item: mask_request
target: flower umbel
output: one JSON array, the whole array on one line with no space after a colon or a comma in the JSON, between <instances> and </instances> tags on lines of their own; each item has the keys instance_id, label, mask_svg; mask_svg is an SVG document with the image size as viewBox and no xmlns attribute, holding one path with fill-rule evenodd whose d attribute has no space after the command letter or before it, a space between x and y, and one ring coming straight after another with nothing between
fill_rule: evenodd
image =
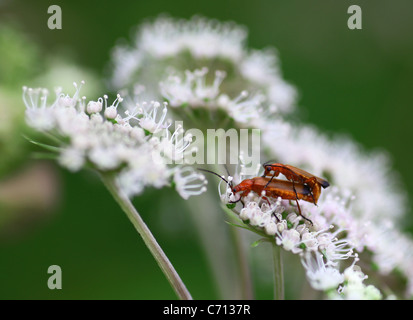
<instances>
[{"instance_id":1,"label":"flower umbel","mask_svg":"<svg viewBox=\"0 0 413 320\"><path fill-rule=\"evenodd\" d=\"M207 79L208 75L208 68L203 68L192 71L186 70L184 78L177 74L170 74L164 81L160 82L160 90L162 95L169 103L175 112L180 113L178 108L193 109L205 108L210 113L216 112L216 110L220 110L224 111L228 118L234 119L239 126L250 126L264 114L271 114L271 108L266 106L265 101L265 96L258 93L254 94L250 94L245 90L238 93L232 98L227 94L221 90L220 86L224 81L226 76L226 72L218 70L215 71L215 76L211 82Z\"/></svg>"},{"instance_id":2,"label":"flower umbel","mask_svg":"<svg viewBox=\"0 0 413 320\"><path fill-rule=\"evenodd\" d=\"M171 134L165 122L168 107L164 103L160 118L157 114L161 104L152 100L151 104L143 103L141 108L136 108L134 112L126 111L123 116L118 110L123 98L118 94L113 103L109 105L106 95L96 101L89 101L86 105L85 98L79 99L80 86L75 85L76 91L73 96L65 95L59 90L56 91L56 100L51 104L47 105L48 91L44 89L23 88L23 100L27 106L26 116L28 124L35 129L45 132L59 143L56 147L59 163L72 171L76 171L86 166L91 167L101 172L117 172L116 180L119 186L127 195L131 196L141 193L146 186L152 186L158 188L171 184L175 176L179 178L183 167L172 162L174 156L183 152L190 144L190 139L185 139L184 143L176 138L177 133ZM190 192L183 192L189 188L183 185L181 180L175 183L180 185L180 193L184 198L202 193L205 189L202 184L192 185ZM184 132L180 126L179 133ZM199 179L203 176L198 174Z\"/></svg>"},{"instance_id":3,"label":"flower umbel","mask_svg":"<svg viewBox=\"0 0 413 320\"><path fill-rule=\"evenodd\" d=\"M336 204L318 207L300 200L301 214L309 219L303 219L294 203L279 197L275 198L267 196L265 192L259 195L251 191L247 196L241 196L243 204L233 208L234 199L239 199L240 195L234 195L232 185L227 185L224 193L220 193L221 199L225 205L229 205L244 223L247 228L281 247L285 250L300 255L309 282L314 289L326 292L337 290L339 285L344 282L344 276L340 269L342 261L354 258L353 266L358 259L353 242L348 238L349 230L343 228L342 221L344 212L350 213L339 197L335 197ZM232 177L223 178L229 183L235 184L249 177L241 176L236 179ZM324 193L338 192L334 189L327 189ZM352 224L345 224L344 226L350 228Z\"/></svg>"},{"instance_id":4,"label":"flower umbel","mask_svg":"<svg viewBox=\"0 0 413 320\"><path fill-rule=\"evenodd\" d=\"M113 68L112 84L114 88L119 89L132 86L137 82L151 88L156 88L165 71L172 68L175 72L161 82L161 92L173 105L187 103L192 107L201 105L212 106L205 101L217 98L217 90L226 75L225 88L219 93L229 96L231 100L238 96L241 91L248 91L253 98L257 95L268 105L282 113L291 112L294 108L296 96L295 89L282 78L276 51L272 49L258 50L249 50L245 45L247 34L246 28L231 22L219 22L215 20L196 16L189 20L178 19L162 16L153 21L145 23L139 28L132 45L115 47L112 60ZM213 80L209 86L205 81L208 69Z\"/></svg>"}]
</instances>

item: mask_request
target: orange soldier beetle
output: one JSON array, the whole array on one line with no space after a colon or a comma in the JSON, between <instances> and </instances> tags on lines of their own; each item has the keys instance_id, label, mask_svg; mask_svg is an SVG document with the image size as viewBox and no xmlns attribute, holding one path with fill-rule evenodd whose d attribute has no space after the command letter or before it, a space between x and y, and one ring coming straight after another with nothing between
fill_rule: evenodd
<instances>
[{"instance_id":1,"label":"orange soldier beetle","mask_svg":"<svg viewBox=\"0 0 413 320\"><path fill-rule=\"evenodd\" d=\"M300 199L309 202L313 202L314 198L310 189L307 185L299 183L298 184L290 181L264 177L255 177L251 179L246 179L240 182L238 185L234 186L223 177L216 173L208 170L199 168L199 170L211 173L217 176L229 185L233 193L240 195L239 199L230 203L235 203L239 201L243 203L241 199L247 196L250 192L254 192L259 195L266 193L263 197L270 204L267 197L274 198L280 197L286 200L295 200L300 214L303 218L312 224L311 220L303 216L298 201Z\"/></svg>"},{"instance_id":2,"label":"orange soldier beetle","mask_svg":"<svg viewBox=\"0 0 413 320\"><path fill-rule=\"evenodd\" d=\"M267 162L263 164L263 166L265 171L262 177L267 177L271 176L270 183L274 177L277 177L280 173L284 175L287 179L293 183L293 187L295 190L295 183L303 184L309 187L311 193L312 201L317 206L317 202L321 193L321 187L326 188L330 185L328 181L296 167L290 165L286 165L279 163L273 163ZM273 172L273 174L270 173Z\"/></svg>"}]
</instances>

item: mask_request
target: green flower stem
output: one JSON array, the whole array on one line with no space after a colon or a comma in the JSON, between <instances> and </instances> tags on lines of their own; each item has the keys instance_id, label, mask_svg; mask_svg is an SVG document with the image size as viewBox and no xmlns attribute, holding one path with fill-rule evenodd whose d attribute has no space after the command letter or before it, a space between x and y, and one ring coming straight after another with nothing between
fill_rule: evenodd
<instances>
[{"instance_id":1,"label":"green flower stem","mask_svg":"<svg viewBox=\"0 0 413 320\"><path fill-rule=\"evenodd\" d=\"M283 264L281 252L281 247L276 244L275 240L274 238L271 242L273 254L274 272L274 299L277 300L284 300L284 285Z\"/></svg>"},{"instance_id":2,"label":"green flower stem","mask_svg":"<svg viewBox=\"0 0 413 320\"><path fill-rule=\"evenodd\" d=\"M243 245L242 238L241 230L239 228L231 227L230 229L234 244L235 245L237 262L238 262L240 270L241 280L242 299L247 300L251 300L254 298L252 281L251 276L250 268L249 267L248 258L245 251L245 246Z\"/></svg>"},{"instance_id":3,"label":"green flower stem","mask_svg":"<svg viewBox=\"0 0 413 320\"><path fill-rule=\"evenodd\" d=\"M253 290L253 286L251 276L251 272L248 261L248 258L246 254L245 246L243 245L242 236L241 230L237 227L231 226L230 230L233 242L234 247L235 247L237 263L240 270L242 297L245 300L252 300L254 297ZM235 215L233 211L229 209L226 205L222 205L223 210L227 213L228 216L235 224L239 222L239 218Z\"/></svg>"},{"instance_id":4,"label":"green flower stem","mask_svg":"<svg viewBox=\"0 0 413 320\"><path fill-rule=\"evenodd\" d=\"M102 174L102 178L103 182L109 191L126 214L140 235L153 256L172 287L175 291L178 297L182 300L192 300L192 297L171 263L142 219L130 200L116 185L112 176L107 174Z\"/></svg>"}]
</instances>

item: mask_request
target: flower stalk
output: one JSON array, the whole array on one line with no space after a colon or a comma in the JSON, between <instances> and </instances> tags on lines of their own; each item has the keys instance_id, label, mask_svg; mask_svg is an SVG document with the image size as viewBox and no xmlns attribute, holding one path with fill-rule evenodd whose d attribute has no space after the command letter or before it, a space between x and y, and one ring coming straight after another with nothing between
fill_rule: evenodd
<instances>
[{"instance_id":1,"label":"flower stalk","mask_svg":"<svg viewBox=\"0 0 413 320\"><path fill-rule=\"evenodd\" d=\"M283 264L281 252L281 247L276 244L275 240L271 241L273 255L274 273L274 299L277 300L284 300L284 283Z\"/></svg>"},{"instance_id":2,"label":"flower stalk","mask_svg":"<svg viewBox=\"0 0 413 320\"><path fill-rule=\"evenodd\" d=\"M230 230L232 242L236 255L237 264L239 268L240 276L241 291L241 295L242 299L246 300L250 300L254 299L253 286L251 275L251 272L245 248L243 244L242 238L242 234L236 224L239 221L236 216L234 212L229 209L226 205L222 206L224 212L227 214L231 222L227 222L230 224L234 223L234 226Z\"/></svg>"},{"instance_id":3,"label":"flower stalk","mask_svg":"<svg viewBox=\"0 0 413 320\"><path fill-rule=\"evenodd\" d=\"M230 230L236 252L236 256L237 262L239 266L241 285L242 295L242 299L246 300L250 300L254 299L253 286L251 277L251 273L247 255L245 251L245 246L243 245L241 229L232 227Z\"/></svg>"},{"instance_id":4,"label":"flower stalk","mask_svg":"<svg viewBox=\"0 0 413 320\"><path fill-rule=\"evenodd\" d=\"M101 176L104 184L130 220L140 235L164 274L180 300L192 300L192 297L188 290L164 252L143 220L129 199L116 185L114 178L108 174L102 174Z\"/></svg>"}]
</instances>

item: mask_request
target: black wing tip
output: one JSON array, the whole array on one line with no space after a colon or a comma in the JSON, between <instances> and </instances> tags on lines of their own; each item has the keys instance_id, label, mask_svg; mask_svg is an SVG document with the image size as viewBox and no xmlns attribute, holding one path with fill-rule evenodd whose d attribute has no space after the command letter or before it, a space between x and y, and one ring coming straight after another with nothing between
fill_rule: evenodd
<instances>
[{"instance_id":1,"label":"black wing tip","mask_svg":"<svg viewBox=\"0 0 413 320\"><path fill-rule=\"evenodd\" d=\"M330 183L327 181L322 181L324 182L320 185L324 188L326 188L330 186Z\"/></svg>"}]
</instances>

